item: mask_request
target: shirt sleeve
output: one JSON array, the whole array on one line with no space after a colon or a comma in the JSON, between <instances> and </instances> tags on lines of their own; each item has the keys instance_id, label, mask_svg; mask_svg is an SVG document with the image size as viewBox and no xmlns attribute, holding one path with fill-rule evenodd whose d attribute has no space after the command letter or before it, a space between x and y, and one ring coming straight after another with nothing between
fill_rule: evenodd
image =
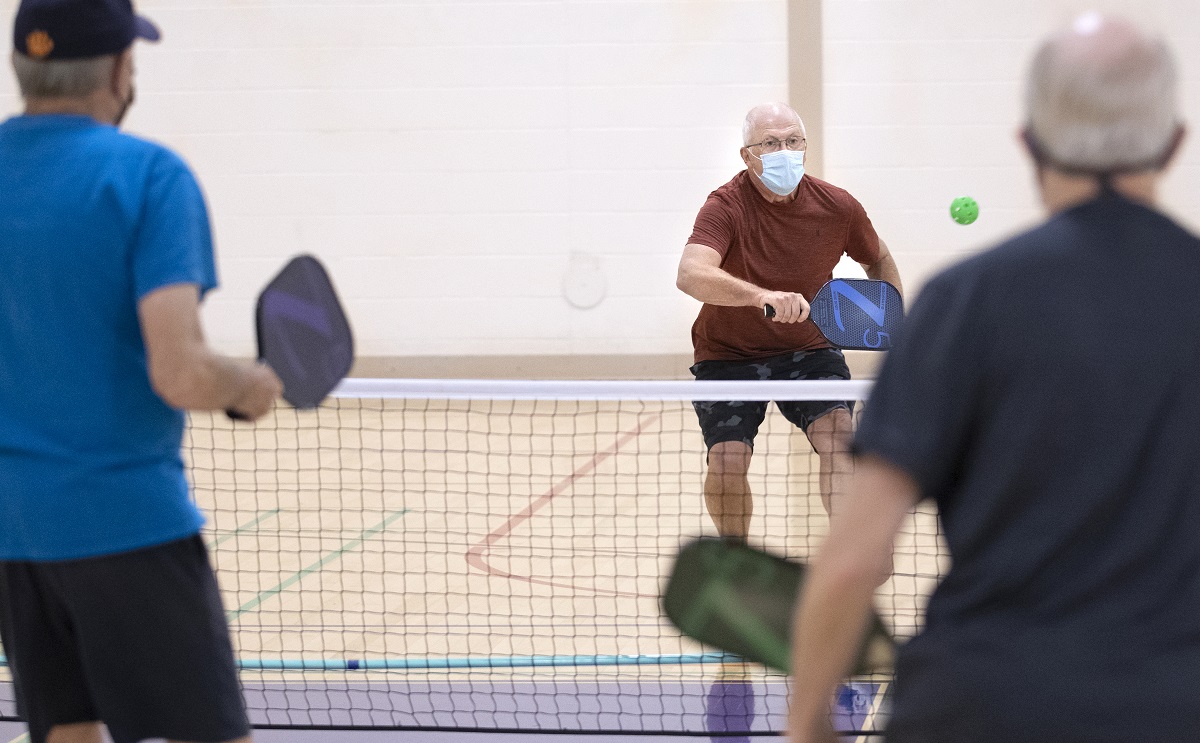
<instances>
[{"instance_id":1,"label":"shirt sleeve","mask_svg":"<svg viewBox=\"0 0 1200 743\"><path fill-rule=\"evenodd\" d=\"M688 244L698 244L712 248L724 257L734 242L736 230L736 222L729 205L714 192L708 198L698 214Z\"/></svg>"},{"instance_id":2,"label":"shirt sleeve","mask_svg":"<svg viewBox=\"0 0 1200 743\"><path fill-rule=\"evenodd\" d=\"M854 440L855 454L875 454L909 474L919 486L922 497L939 499L954 483L968 450L971 424L981 407L986 352L982 339L988 336L978 325L979 308L970 299L970 292L944 274L923 289L883 365L862 416Z\"/></svg>"},{"instance_id":3,"label":"shirt sleeve","mask_svg":"<svg viewBox=\"0 0 1200 743\"><path fill-rule=\"evenodd\" d=\"M189 283L198 285L201 296L217 286L215 263L209 218L204 198L196 179L183 161L171 153L163 152L152 165L143 210L132 253L135 293L139 301L152 291L172 284Z\"/></svg>"},{"instance_id":4,"label":"shirt sleeve","mask_svg":"<svg viewBox=\"0 0 1200 743\"><path fill-rule=\"evenodd\" d=\"M851 208L851 216L844 253L860 264L872 265L879 260L880 254L879 238L865 210L859 201L852 196L848 196Z\"/></svg>"}]
</instances>

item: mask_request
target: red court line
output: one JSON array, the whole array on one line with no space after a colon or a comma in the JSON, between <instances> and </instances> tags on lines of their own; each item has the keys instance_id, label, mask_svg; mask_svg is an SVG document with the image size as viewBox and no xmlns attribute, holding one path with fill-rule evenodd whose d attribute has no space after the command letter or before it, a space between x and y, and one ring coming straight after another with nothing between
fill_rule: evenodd
<instances>
[{"instance_id":1,"label":"red court line","mask_svg":"<svg viewBox=\"0 0 1200 743\"><path fill-rule=\"evenodd\" d=\"M594 471L601 463L615 455L623 447L641 435L646 429L661 418L661 413L641 414L637 427L621 433L613 444L593 455L591 459L531 502L528 506L510 517L507 521L469 549L466 554L468 564L490 575L524 581L535 584L589 591L593 593L618 596L639 597L644 595L633 592L616 591L553 581L531 576L513 574L492 566L485 558L485 553L497 542L507 536L517 527L528 520L537 512L557 496L565 492L578 480Z\"/></svg>"}]
</instances>

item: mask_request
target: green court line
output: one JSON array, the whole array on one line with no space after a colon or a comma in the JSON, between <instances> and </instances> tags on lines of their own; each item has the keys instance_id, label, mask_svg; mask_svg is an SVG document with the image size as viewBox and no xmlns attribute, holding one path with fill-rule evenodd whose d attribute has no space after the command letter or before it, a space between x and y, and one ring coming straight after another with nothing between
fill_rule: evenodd
<instances>
[{"instance_id":1,"label":"green court line","mask_svg":"<svg viewBox=\"0 0 1200 743\"><path fill-rule=\"evenodd\" d=\"M307 576L322 569L326 565L338 559L343 555L359 547L367 540L383 531L393 522L410 512L411 509L404 509L390 515L378 524L362 532L356 539L343 543L339 549L324 556L316 562L306 567L272 588L261 592L255 597L235 610L227 612L227 619L231 621L254 609L268 599L281 593Z\"/></svg>"},{"instance_id":2,"label":"green court line","mask_svg":"<svg viewBox=\"0 0 1200 743\"><path fill-rule=\"evenodd\" d=\"M260 513L255 519L239 526L213 542L212 546L215 547L235 537L240 533L256 526L267 519L281 513L280 507L272 510Z\"/></svg>"},{"instance_id":3,"label":"green court line","mask_svg":"<svg viewBox=\"0 0 1200 743\"><path fill-rule=\"evenodd\" d=\"M25 733L9 742L12 743L30 743L30 737L28 733Z\"/></svg>"}]
</instances>

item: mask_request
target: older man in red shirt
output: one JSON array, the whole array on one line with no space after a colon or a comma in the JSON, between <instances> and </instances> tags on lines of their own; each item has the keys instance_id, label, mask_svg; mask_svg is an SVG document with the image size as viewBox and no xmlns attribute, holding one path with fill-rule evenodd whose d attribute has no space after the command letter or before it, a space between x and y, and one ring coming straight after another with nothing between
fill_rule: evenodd
<instances>
[{"instance_id":1,"label":"older man in red shirt","mask_svg":"<svg viewBox=\"0 0 1200 743\"><path fill-rule=\"evenodd\" d=\"M695 358L692 373L700 380L850 379L843 353L833 348L808 319L809 303L845 254L861 264L870 278L886 280L901 289L898 268L860 203L845 190L803 173L807 143L803 122L790 105L777 103L755 106L746 117L740 154L747 168L710 195L698 215L681 260L677 284L681 290L704 303L692 330ZM757 431L766 414L767 402L704 402L694 403L708 450L709 470L704 484L706 506L721 536L745 540L753 509L747 474ZM820 459L820 491L827 512L832 512L832 493L841 491L840 481L853 467L848 450L852 403L844 401L806 402L784 401L776 403L787 419L804 430ZM770 303L777 312L771 320L765 319L763 308Z\"/></svg>"}]
</instances>

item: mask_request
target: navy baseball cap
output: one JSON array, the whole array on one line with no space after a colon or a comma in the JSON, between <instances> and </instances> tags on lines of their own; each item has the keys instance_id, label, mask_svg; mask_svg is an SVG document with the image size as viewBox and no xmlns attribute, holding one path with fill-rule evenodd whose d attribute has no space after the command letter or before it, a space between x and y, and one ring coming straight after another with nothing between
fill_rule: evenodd
<instances>
[{"instance_id":1,"label":"navy baseball cap","mask_svg":"<svg viewBox=\"0 0 1200 743\"><path fill-rule=\"evenodd\" d=\"M14 23L14 48L20 53L37 60L77 59L116 54L127 48L137 38L153 41L160 39L160 32L152 22L134 12L131 0L21 0Z\"/></svg>"}]
</instances>

